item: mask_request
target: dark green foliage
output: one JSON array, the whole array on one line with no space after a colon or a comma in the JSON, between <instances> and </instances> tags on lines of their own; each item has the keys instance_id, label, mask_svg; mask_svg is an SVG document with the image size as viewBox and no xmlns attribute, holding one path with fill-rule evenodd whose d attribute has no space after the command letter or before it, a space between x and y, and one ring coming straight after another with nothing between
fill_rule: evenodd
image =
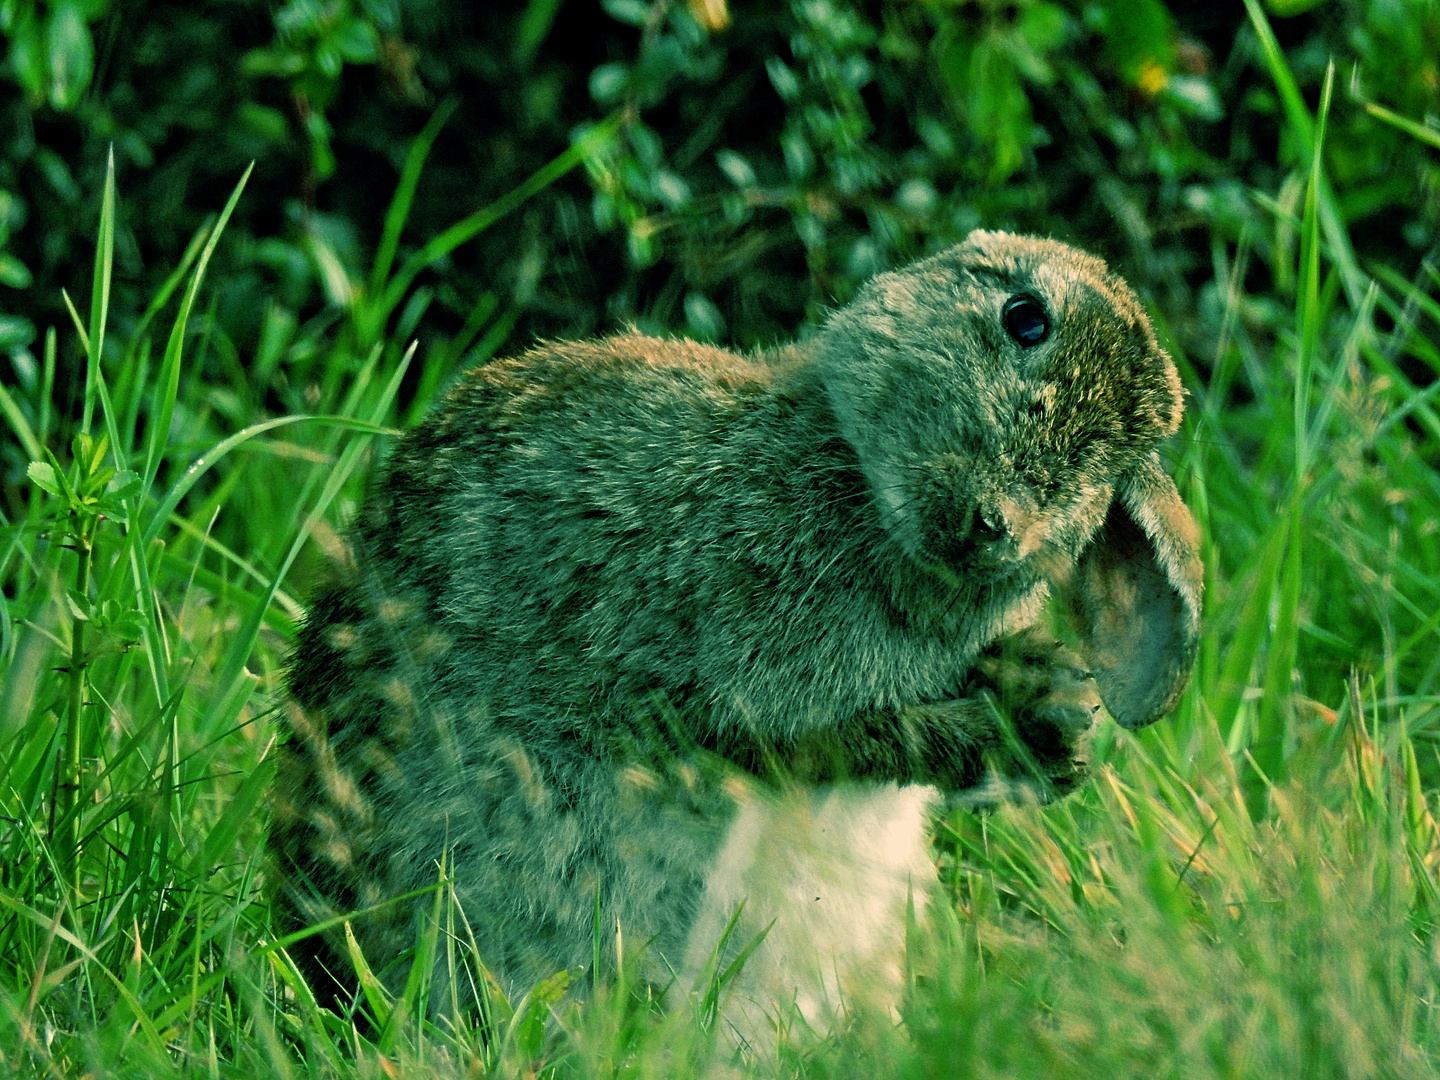
<instances>
[{"instance_id":1,"label":"dark green foliage","mask_svg":"<svg viewBox=\"0 0 1440 1080\"><path fill-rule=\"evenodd\" d=\"M212 333L220 352L304 371L304 327L351 304L408 142L443 98L459 103L425 169L405 243L415 244L509 190L565 146L577 128L621 107L630 119L577 173L424 275L430 307L412 329L426 342L458 335L487 290L516 317L510 343L612 330L626 322L749 346L774 341L849 296L862 278L956 241L974 226L1046 233L1096 249L1173 314L1181 342L1209 353L1214 342L1186 316L1213 270L1211 240L1248 241L1284 289L1292 236L1243 192L1272 191L1290 213L1296 188L1275 171L1280 110L1240 5L1010 0L956 5L918 0L703 3L573 0L469 4L459 0L140 3L6 1L0 20L9 47L0 165L4 348L24 347L44 326L66 322L57 291L88 258L106 149L113 142L126 202L118 222L114 318L124 328L250 159L257 170L216 264ZM1313 93L1328 57L1360 63L1359 91L1411 118L1436 110L1440 17L1433 2L1331 2L1281 24L1304 93ZM1347 221L1367 220L1362 248L1406 273L1437 236L1436 164L1425 147L1346 103L1327 155ZM1285 147L1280 165L1303 166L1301 147ZM28 380L36 366L25 359L5 380ZM75 356L61 350L61 385Z\"/></svg>"}]
</instances>

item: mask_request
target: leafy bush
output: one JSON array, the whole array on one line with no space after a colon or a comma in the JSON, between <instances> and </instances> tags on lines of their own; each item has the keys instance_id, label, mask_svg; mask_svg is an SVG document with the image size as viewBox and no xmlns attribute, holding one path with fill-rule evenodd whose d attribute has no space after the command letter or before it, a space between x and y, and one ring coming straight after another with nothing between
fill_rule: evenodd
<instances>
[{"instance_id":1,"label":"leafy bush","mask_svg":"<svg viewBox=\"0 0 1440 1080\"><path fill-rule=\"evenodd\" d=\"M847 296L865 275L952 242L977 224L1053 234L1101 249L1172 314L1188 312L1213 270L1212 238L1233 244L1243 235L1284 290L1294 234L1245 193L1265 190L1293 213L1301 148L1275 153L1281 111L1256 40L1237 7L1219 15L1208 5L1170 11L1157 0L1006 0L952 4L929 0L794 0L788 4L617 0L468 5L455 0L293 0L277 8L252 0L184 4L8 1L0 14L9 49L4 75L22 92L5 107L6 142L0 149L0 227L10 242L0 276L9 286L7 348L66 320L57 290L87 258L107 146L114 143L121 186L130 193L117 224L116 319L131 326L146 298L250 159L258 167L216 266L214 332L246 356L316 318L333 319L361 290L363 251L377 244L382 212L409 139L443 99L458 103L423 177L409 235L417 242L510 190L609 110L623 109L628 122L587 165L479 241L426 272L434 306L418 325L425 340L458 333L487 289L516 320L514 341L607 330L628 321L751 345L783 337ZM1360 63L1360 91L1411 119L1434 113L1440 15L1428 0L1334 0L1288 22L1298 81L1313 100L1327 55ZM1367 220L1365 252L1408 272L1437 236L1436 165L1424 147L1355 107L1346 107L1327 150L1347 222ZM1180 316L1181 341L1208 352L1214 343Z\"/></svg>"}]
</instances>

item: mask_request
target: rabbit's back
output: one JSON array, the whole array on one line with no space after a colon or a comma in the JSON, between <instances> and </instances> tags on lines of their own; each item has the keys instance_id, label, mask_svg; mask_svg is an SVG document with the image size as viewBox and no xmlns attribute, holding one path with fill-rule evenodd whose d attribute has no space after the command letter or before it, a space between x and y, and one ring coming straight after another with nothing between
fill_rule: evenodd
<instances>
[{"instance_id":1,"label":"rabbit's back","mask_svg":"<svg viewBox=\"0 0 1440 1080\"><path fill-rule=\"evenodd\" d=\"M874 516L862 473L803 354L753 359L689 343L632 336L557 346L478 369L451 397L423 437L408 439L397 452L363 532L397 578L421 572L435 593L436 618L456 641L438 675L444 696L485 698L497 722L539 723L600 738L657 691L674 707L695 706L688 720L704 736L759 730L777 739L864 709L953 694L971 657L965 654L975 608L955 605L899 559L876 558L889 542ZM405 550L386 550L388 538L408 528L422 535Z\"/></svg>"},{"instance_id":2,"label":"rabbit's back","mask_svg":"<svg viewBox=\"0 0 1440 1080\"><path fill-rule=\"evenodd\" d=\"M864 478L802 351L749 358L695 344L634 336L549 346L471 371L432 418L398 444L358 523L354 575L316 603L301 638L291 678L299 707L277 819L277 845L323 902L297 913L309 921L433 883L436 855L448 847L462 904L479 922L482 953L518 981L589 960L596 888L606 881L605 911L678 959L705 874L733 809L714 752L760 760L768 750L867 710L955 696L977 643L996 629L897 561L875 558L890 543L872 513ZM356 928L381 956L398 953L412 933L408 922Z\"/></svg>"}]
</instances>

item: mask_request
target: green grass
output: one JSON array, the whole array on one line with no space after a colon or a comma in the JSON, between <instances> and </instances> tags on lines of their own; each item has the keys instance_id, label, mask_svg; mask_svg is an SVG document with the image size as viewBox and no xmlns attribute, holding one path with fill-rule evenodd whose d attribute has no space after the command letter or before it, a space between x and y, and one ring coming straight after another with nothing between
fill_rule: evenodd
<instances>
[{"instance_id":1,"label":"green grass","mask_svg":"<svg viewBox=\"0 0 1440 1080\"><path fill-rule=\"evenodd\" d=\"M1330 93L1310 115L1256 6L1250 5L1298 146L1306 193L1300 217L1274 220L1299 238L1298 261L1271 274L1294 288L1268 297L1244 294L1245 267L1262 247L1217 248L1215 285L1225 314L1206 381L1179 355L1192 398L1186 429L1172 448L1177 477L1202 527L1208 578L1206 631L1192 687L1174 716L1136 737L1111 728L1099 740L1095 783L1058 806L950 816L935 843L946 903L912 937L913 985L902 1026L860 1012L852 1029L825 1041L794 1032L766 1074L820 1076L1440 1076L1440 830L1435 819L1440 760L1440 428L1434 386L1418 390L1404 372L1440 366L1440 347L1413 332L1419 315L1440 316L1434 273L1412 282L1356 261L1322 163ZM35 398L0 396L6 426L35 462L27 514L0 527L0 1075L56 1076L686 1076L723 1057L712 1024L715 986L675 989L661 1011L621 974L571 985L561 974L514 1003L488 987L488 1008L465 1029L429 1023L424 998L434 964L479 971L442 878L400 999L369 985L361 1021L320 1011L271 930L260 878L265 799L283 670L308 582L334 553L380 439L417 414L397 415L396 394L413 364L422 404L460 364L481 361L502 343L514 317L485 295L458 336L418 356L402 347L429 302L416 274L585 156L574 149L503 204L469 217L393 269L416 178L447 114L442 110L411 150L369 279L338 321L272 327L257 356L240 359L205 312L204 269L245 180L127 339L106 328L116 193L107 185L88 317L71 327L89 360L80 427L67 452L57 454L53 334ZM168 318L172 327L157 359L149 330Z\"/></svg>"}]
</instances>

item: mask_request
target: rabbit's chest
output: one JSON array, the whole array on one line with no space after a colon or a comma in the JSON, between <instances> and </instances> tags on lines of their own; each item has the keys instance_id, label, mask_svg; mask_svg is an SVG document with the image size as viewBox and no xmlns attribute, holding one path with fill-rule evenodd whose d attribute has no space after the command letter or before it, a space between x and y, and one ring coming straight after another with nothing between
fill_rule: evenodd
<instances>
[{"instance_id":1,"label":"rabbit's chest","mask_svg":"<svg viewBox=\"0 0 1440 1080\"><path fill-rule=\"evenodd\" d=\"M858 1004L889 1010L898 1005L908 912L922 913L936 874L929 850L929 823L938 795L931 786L848 783L779 793L757 791L739 805L707 876L686 949L686 968L693 978L703 974L721 946L719 970L763 932L763 937L730 991L727 1019L749 1041L766 1038L769 1015L792 1002L807 1023L822 1030L846 1007ZM739 910L735 925L726 939L725 928Z\"/></svg>"}]
</instances>

